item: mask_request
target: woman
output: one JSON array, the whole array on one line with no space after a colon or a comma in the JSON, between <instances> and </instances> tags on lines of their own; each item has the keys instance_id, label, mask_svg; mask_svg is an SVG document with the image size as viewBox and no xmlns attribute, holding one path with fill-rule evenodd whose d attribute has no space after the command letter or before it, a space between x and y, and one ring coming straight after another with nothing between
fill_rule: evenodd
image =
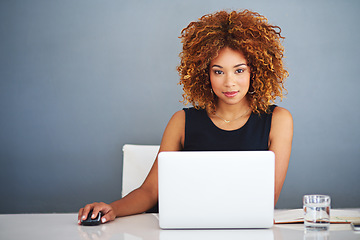
<instances>
[{"instance_id":1,"label":"woman","mask_svg":"<svg viewBox=\"0 0 360 240\"><path fill-rule=\"evenodd\" d=\"M257 13L246 10L238 12L234 11L230 12L222 11L204 16L197 21L189 24L182 32L183 50L180 55L181 63L178 68L184 92L183 97L185 103L191 103L194 107L184 109L175 113L170 120L164 132L159 151L222 150L238 151L245 150L272 150L275 154L275 205L278 199L285 179L290 157L293 132L293 125L292 116L286 109L273 105L274 99L283 97L284 82L288 74L283 65L282 60L284 51L280 42L283 38L279 27L268 24L267 19ZM113 220L117 217L135 214L144 212L156 205L158 196L158 176L156 159L146 179L142 185L125 197L110 204L100 203L89 204L79 210L79 221L87 216L88 212L92 209L94 218L100 210L103 214L102 223Z\"/></svg>"}]
</instances>

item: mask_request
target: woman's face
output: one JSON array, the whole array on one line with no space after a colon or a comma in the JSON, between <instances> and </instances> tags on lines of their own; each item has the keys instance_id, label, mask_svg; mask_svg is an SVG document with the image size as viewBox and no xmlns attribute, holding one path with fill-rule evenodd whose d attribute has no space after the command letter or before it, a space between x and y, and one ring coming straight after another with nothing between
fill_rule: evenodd
<instances>
[{"instance_id":1,"label":"woman's face","mask_svg":"<svg viewBox=\"0 0 360 240\"><path fill-rule=\"evenodd\" d=\"M250 68L247 64L247 62L242 52L233 50L227 47L220 50L219 54L216 58L211 61L210 66L210 80L214 94L218 97L218 105L223 103L232 105L240 103L244 100L247 93L249 89L250 81Z\"/></svg>"}]
</instances>

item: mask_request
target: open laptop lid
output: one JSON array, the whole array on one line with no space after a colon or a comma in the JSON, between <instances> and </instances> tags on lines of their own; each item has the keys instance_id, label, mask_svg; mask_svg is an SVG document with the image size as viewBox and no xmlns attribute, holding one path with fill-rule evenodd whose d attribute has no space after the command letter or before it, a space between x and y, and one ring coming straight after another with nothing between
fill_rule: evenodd
<instances>
[{"instance_id":1,"label":"open laptop lid","mask_svg":"<svg viewBox=\"0 0 360 240\"><path fill-rule=\"evenodd\" d=\"M181 229L204 228L270 228L273 224L274 202L274 172L275 154L270 151L219 151L203 152L161 152L158 157L159 197L159 223L161 228Z\"/></svg>"}]
</instances>

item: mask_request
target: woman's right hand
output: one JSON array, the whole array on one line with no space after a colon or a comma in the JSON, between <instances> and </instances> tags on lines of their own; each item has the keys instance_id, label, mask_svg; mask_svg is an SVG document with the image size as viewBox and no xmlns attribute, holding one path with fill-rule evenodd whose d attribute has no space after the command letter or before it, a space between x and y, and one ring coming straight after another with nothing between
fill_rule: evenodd
<instances>
[{"instance_id":1,"label":"woman's right hand","mask_svg":"<svg viewBox=\"0 0 360 240\"><path fill-rule=\"evenodd\" d=\"M102 214L101 222L104 223L114 220L116 217L116 216L113 209L111 205L101 202L99 203L95 202L97 203L88 204L83 208L80 209L78 215L78 224L81 224L81 220L85 220L87 218L88 214L92 209L93 211L93 213L91 217L92 218L94 219L98 214L100 211Z\"/></svg>"}]
</instances>

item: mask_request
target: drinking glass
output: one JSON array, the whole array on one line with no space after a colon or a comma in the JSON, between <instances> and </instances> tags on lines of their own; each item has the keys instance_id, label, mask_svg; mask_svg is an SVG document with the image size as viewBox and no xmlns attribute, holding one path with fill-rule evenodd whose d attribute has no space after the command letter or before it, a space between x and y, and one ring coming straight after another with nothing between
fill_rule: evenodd
<instances>
[{"instance_id":1,"label":"drinking glass","mask_svg":"<svg viewBox=\"0 0 360 240\"><path fill-rule=\"evenodd\" d=\"M304 224L307 229L322 230L326 230L329 228L330 222L330 204L331 200L329 196L325 195L305 195L303 198L304 220Z\"/></svg>"}]
</instances>

